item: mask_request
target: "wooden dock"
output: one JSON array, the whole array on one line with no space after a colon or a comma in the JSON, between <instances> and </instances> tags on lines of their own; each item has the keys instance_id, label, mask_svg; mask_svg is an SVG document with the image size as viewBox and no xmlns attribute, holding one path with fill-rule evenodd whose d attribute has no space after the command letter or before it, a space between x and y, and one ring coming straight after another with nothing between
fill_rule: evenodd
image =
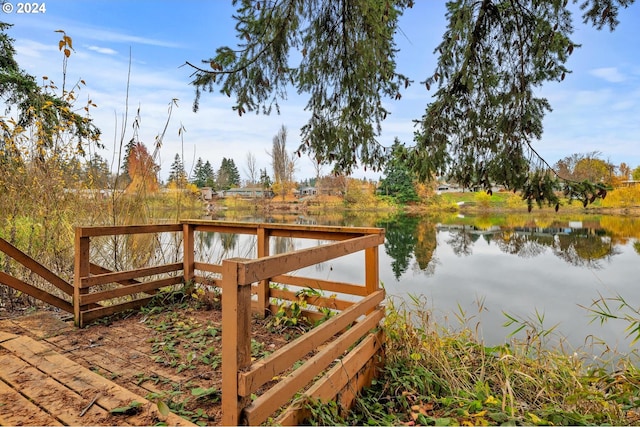
<instances>
[{"instance_id":1,"label":"wooden dock","mask_svg":"<svg viewBox=\"0 0 640 427\"><path fill-rule=\"evenodd\" d=\"M18 335L0 331L0 425L152 425L163 422L169 425L194 425L173 413L161 414L157 405L67 358L47 343L24 335ZM130 411L111 413L115 408L133 407Z\"/></svg>"}]
</instances>

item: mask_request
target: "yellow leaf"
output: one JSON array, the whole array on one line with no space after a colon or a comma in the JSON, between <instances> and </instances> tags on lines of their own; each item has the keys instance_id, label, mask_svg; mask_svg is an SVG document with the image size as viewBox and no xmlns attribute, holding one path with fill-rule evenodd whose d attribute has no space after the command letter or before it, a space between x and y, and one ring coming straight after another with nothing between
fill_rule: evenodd
<instances>
[{"instance_id":1,"label":"yellow leaf","mask_svg":"<svg viewBox=\"0 0 640 427\"><path fill-rule=\"evenodd\" d=\"M67 58L69 57L71 53L69 49L65 49L64 52L64 53Z\"/></svg>"},{"instance_id":2,"label":"yellow leaf","mask_svg":"<svg viewBox=\"0 0 640 427\"><path fill-rule=\"evenodd\" d=\"M533 423L537 425L546 424L547 424L546 422L534 414L532 413L527 413L527 414Z\"/></svg>"},{"instance_id":3,"label":"yellow leaf","mask_svg":"<svg viewBox=\"0 0 640 427\"><path fill-rule=\"evenodd\" d=\"M494 396L490 395L486 400L484 403L487 404L497 404L499 403L497 399Z\"/></svg>"},{"instance_id":4,"label":"yellow leaf","mask_svg":"<svg viewBox=\"0 0 640 427\"><path fill-rule=\"evenodd\" d=\"M472 415L474 417L482 417L486 415L487 414L487 410L482 410L484 411L481 411Z\"/></svg>"},{"instance_id":5,"label":"yellow leaf","mask_svg":"<svg viewBox=\"0 0 640 427\"><path fill-rule=\"evenodd\" d=\"M64 35L63 39L69 47L71 49L73 49L72 44L72 40L70 36Z\"/></svg>"},{"instance_id":6,"label":"yellow leaf","mask_svg":"<svg viewBox=\"0 0 640 427\"><path fill-rule=\"evenodd\" d=\"M65 45L64 41L62 40L60 40L59 43L59 50L63 50L62 49Z\"/></svg>"}]
</instances>

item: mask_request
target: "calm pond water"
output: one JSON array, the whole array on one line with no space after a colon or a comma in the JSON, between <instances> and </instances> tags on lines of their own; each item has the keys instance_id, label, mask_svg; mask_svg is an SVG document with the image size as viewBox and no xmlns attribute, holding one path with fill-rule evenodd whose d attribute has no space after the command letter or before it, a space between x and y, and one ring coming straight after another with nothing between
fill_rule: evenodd
<instances>
[{"instance_id":1,"label":"calm pond water","mask_svg":"<svg viewBox=\"0 0 640 427\"><path fill-rule=\"evenodd\" d=\"M561 340L571 348L581 348L598 355L607 347L591 344L603 340L610 347L625 354L638 346L631 346L625 330L628 324L621 320L611 320L601 325L586 308L599 298L623 297L634 309L640 309L640 219L620 216L527 215L473 216L406 216L354 218L291 217L265 219L269 221L336 225L385 227L386 231L385 245L380 251L381 279L389 295L409 303L416 297L440 324L460 329L460 319L465 318L467 326L476 329L486 345L503 344L518 325L503 327L508 315L540 326L539 318L543 318L541 330L557 326L549 344L554 344ZM356 283L364 283L364 254L355 254L298 272L303 276ZM209 235L202 250L218 257L253 256L255 242L243 236ZM325 243L279 238L272 241L272 254ZM628 310L617 311L619 302L609 301L609 307L618 314L632 313ZM232 218L244 221L265 220L261 218ZM524 331L515 336L523 337Z\"/></svg>"}]
</instances>

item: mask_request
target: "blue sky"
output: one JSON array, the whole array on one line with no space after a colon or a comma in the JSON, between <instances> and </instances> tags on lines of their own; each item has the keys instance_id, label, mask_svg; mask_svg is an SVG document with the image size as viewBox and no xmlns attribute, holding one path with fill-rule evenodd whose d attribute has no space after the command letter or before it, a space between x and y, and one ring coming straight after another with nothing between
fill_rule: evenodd
<instances>
[{"instance_id":1,"label":"blue sky","mask_svg":"<svg viewBox=\"0 0 640 427\"><path fill-rule=\"evenodd\" d=\"M188 173L198 157L210 161L216 170L224 157L233 158L244 180L247 154L251 152L257 159L257 166L271 171L269 155L273 138L282 124L288 128L287 146L291 152L299 145L299 130L306 122L305 100L291 91L288 100L281 102L281 115L262 116L249 113L240 117L231 110L231 100L217 93L203 94L199 113L192 113L193 88L189 85L191 70L183 64L187 61L194 63L214 55L216 46L235 45L232 1L176 0L50 0L45 2L47 12L40 14L0 13L0 20L14 25L8 33L14 39L19 65L35 77L47 76L60 85L62 78L62 57L57 45L60 35L54 30L63 30L72 38L75 51L69 59L67 81L73 84L81 78L87 83L80 94L80 100L90 99L99 106L93 112L94 121L101 128L106 149L98 152L112 164L121 139L129 59L131 52L131 82L129 90L129 117L124 142L132 137L131 125L138 107L140 111L140 139L151 149L158 134L163 131L171 99L177 99L160 151L161 178L166 179L176 153L182 155ZM544 137L533 146L551 163L570 154L600 151L604 158L617 165L624 161L633 167L640 165L640 44L640 5L634 5L621 13L619 26L612 34L608 30L598 31L577 21L573 40L583 46L575 51L567 65L573 72L561 83L552 83L541 89L541 94L548 98L554 110L545 119ZM398 69L416 82L405 91L401 100L386 103L392 113L384 123L380 143L391 146L395 136L411 144L414 129L412 120L420 118L432 94L419 83L433 71L435 63L434 51L446 26L444 1L420 0L401 20L402 33L397 40L399 48ZM313 178L316 170L304 155L297 163L296 179ZM357 170L353 176L376 179L381 175ZM182 126L185 130L181 137L178 131Z\"/></svg>"}]
</instances>

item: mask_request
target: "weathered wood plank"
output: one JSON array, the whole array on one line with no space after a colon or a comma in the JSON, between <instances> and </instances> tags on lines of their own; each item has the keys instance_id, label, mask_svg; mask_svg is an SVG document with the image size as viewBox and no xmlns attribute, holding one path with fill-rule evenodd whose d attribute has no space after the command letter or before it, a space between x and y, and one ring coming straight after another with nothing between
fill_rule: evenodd
<instances>
[{"instance_id":1,"label":"weathered wood plank","mask_svg":"<svg viewBox=\"0 0 640 427\"><path fill-rule=\"evenodd\" d=\"M0 379L0 425L5 426L31 425L36 426L49 426L53 425L58 426L63 425L60 421L34 404L4 382Z\"/></svg>"},{"instance_id":2,"label":"weathered wood plank","mask_svg":"<svg viewBox=\"0 0 640 427\"><path fill-rule=\"evenodd\" d=\"M68 388L83 397L84 405L98 393L102 393L96 402L98 407L109 411L117 407L124 406L135 400L143 405L145 413L151 414L159 419L163 419L155 405L141 397L74 362L55 351L47 345L24 336L2 343L3 347L22 359L37 366L45 381L65 384ZM174 414L170 413L165 421L170 425L194 425L188 421ZM125 417L121 420L135 426L144 420L138 414ZM62 422L71 425L83 425L82 418L73 419L73 414L72 413L69 422L61 417ZM54 382L49 376L54 377L58 380ZM122 419L118 416L118 422Z\"/></svg>"},{"instance_id":3,"label":"weathered wood plank","mask_svg":"<svg viewBox=\"0 0 640 427\"><path fill-rule=\"evenodd\" d=\"M347 294L359 296L366 296L367 292L366 287L361 285L340 282L336 282L298 276L284 275L273 276L271 280L273 282L302 287L308 287L322 291Z\"/></svg>"},{"instance_id":4,"label":"weathered wood plank","mask_svg":"<svg viewBox=\"0 0 640 427\"><path fill-rule=\"evenodd\" d=\"M1 343L7 340L16 338L17 336L17 335L9 333L2 331L0 331L0 343Z\"/></svg>"},{"instance_id":5,"label":"weathered wood plank","mask_svg":"<svg viewBox=\"0 0 640 427\"><path fill-rule=\"evenodd\" d=\"M354 253L384 242L384 235L374 234L348 240L276 255L266 258L246 261L241 264L239 272L239 284L248 284L289 272Z\"/></svg>"},{"instance_id":6,"label":"weathered wood plank","mask_svg":"<svg viewBox=\"0 0 640 427\"><path fill-rule=\"evenodd\" d=\"M296 393L349 348L359 338L378 325L379 321L384 317L384 309L377 309L320 351L300 367L262 395L257 398L242 411L248 425L258 425L267 419L270 415L293 397Z\"/></svg>"},{"instance_id":7,"label":"weathered wood plank","mask_svg":"<svg viewBox=\"0 0 640 427\"><path fill-rule=\"evenodd\" d=\"M54 414L64 425L84 425L83 420L79 415L83 408L87 406L92 397L86 398L45 374L15 355L9 354L0 356L0 378L14 389L19 389L22 394L49 413ZM103 407L95 405L91 408L92 418L97 417L105 419L105 425L109 414Z\"/></svg>"},{"instance_id":8,"label":"weathered wood plank","mask_svg":"<svg viewBox=\"0 0 640 427\"><path fill-rule=\"evenodd\" d=\"M129 285L125 287L96 292L84 295L80 295L80 302L82 305L104 301L111 299L139 293L147 293L168 286L179 284L183 282L182 277L178 276L163 279L141 283L134 285Z\"/></svg>"},{"instance_id":9,"label":"weathered wood plank","mask_svg":"<svg viewBox=\"0 0 640 427\"><path fill-rule=\"evenodd\" d=\"M157 266L142 268L131 270L101 274L87 277L82 277L81 282L81 287L85 288L97 285L111 283L142 277L178 271L183 270L183 263L179 262Z\"/></svg>"},{"instance_id":10,"label":"weathered wood plank","mask_svg":"<svg viewBox=\"0 0 640 427\"><path fill-rule=\"evenodd\" d=\"M248 396L272 378L290 367L298 360L327 341L327 340L346 328L361 316L384 300L384 291L380 290L323 323L317 327L281 348L262 360L254 363L249 371L238 374L238 395Z\"/></svg>"},{"instance_id":11,"label":"weathered wood plank","mask_svg":"<svg viewBox=\"0 0 640 427\"><path fill-rule=\"evenodd\" d=\"M2 238L0 238L0 250L16 261L35 273L71 297L73 294L73 286L61 278L17 248Z\"/></svg>"},{"instance_id":12,"label":"weathered wood plank","mask_svg":"<svg viewBox=\"0 0 640 427\"><path fill-rule=\"evenodd\" d=\"M73 306L71 303L53 295L43 290L14 277L0 271L0 283L8 286L26 294L41 300L42 301L70 313L73 313Z\"/></svg>"}]
</instances>

